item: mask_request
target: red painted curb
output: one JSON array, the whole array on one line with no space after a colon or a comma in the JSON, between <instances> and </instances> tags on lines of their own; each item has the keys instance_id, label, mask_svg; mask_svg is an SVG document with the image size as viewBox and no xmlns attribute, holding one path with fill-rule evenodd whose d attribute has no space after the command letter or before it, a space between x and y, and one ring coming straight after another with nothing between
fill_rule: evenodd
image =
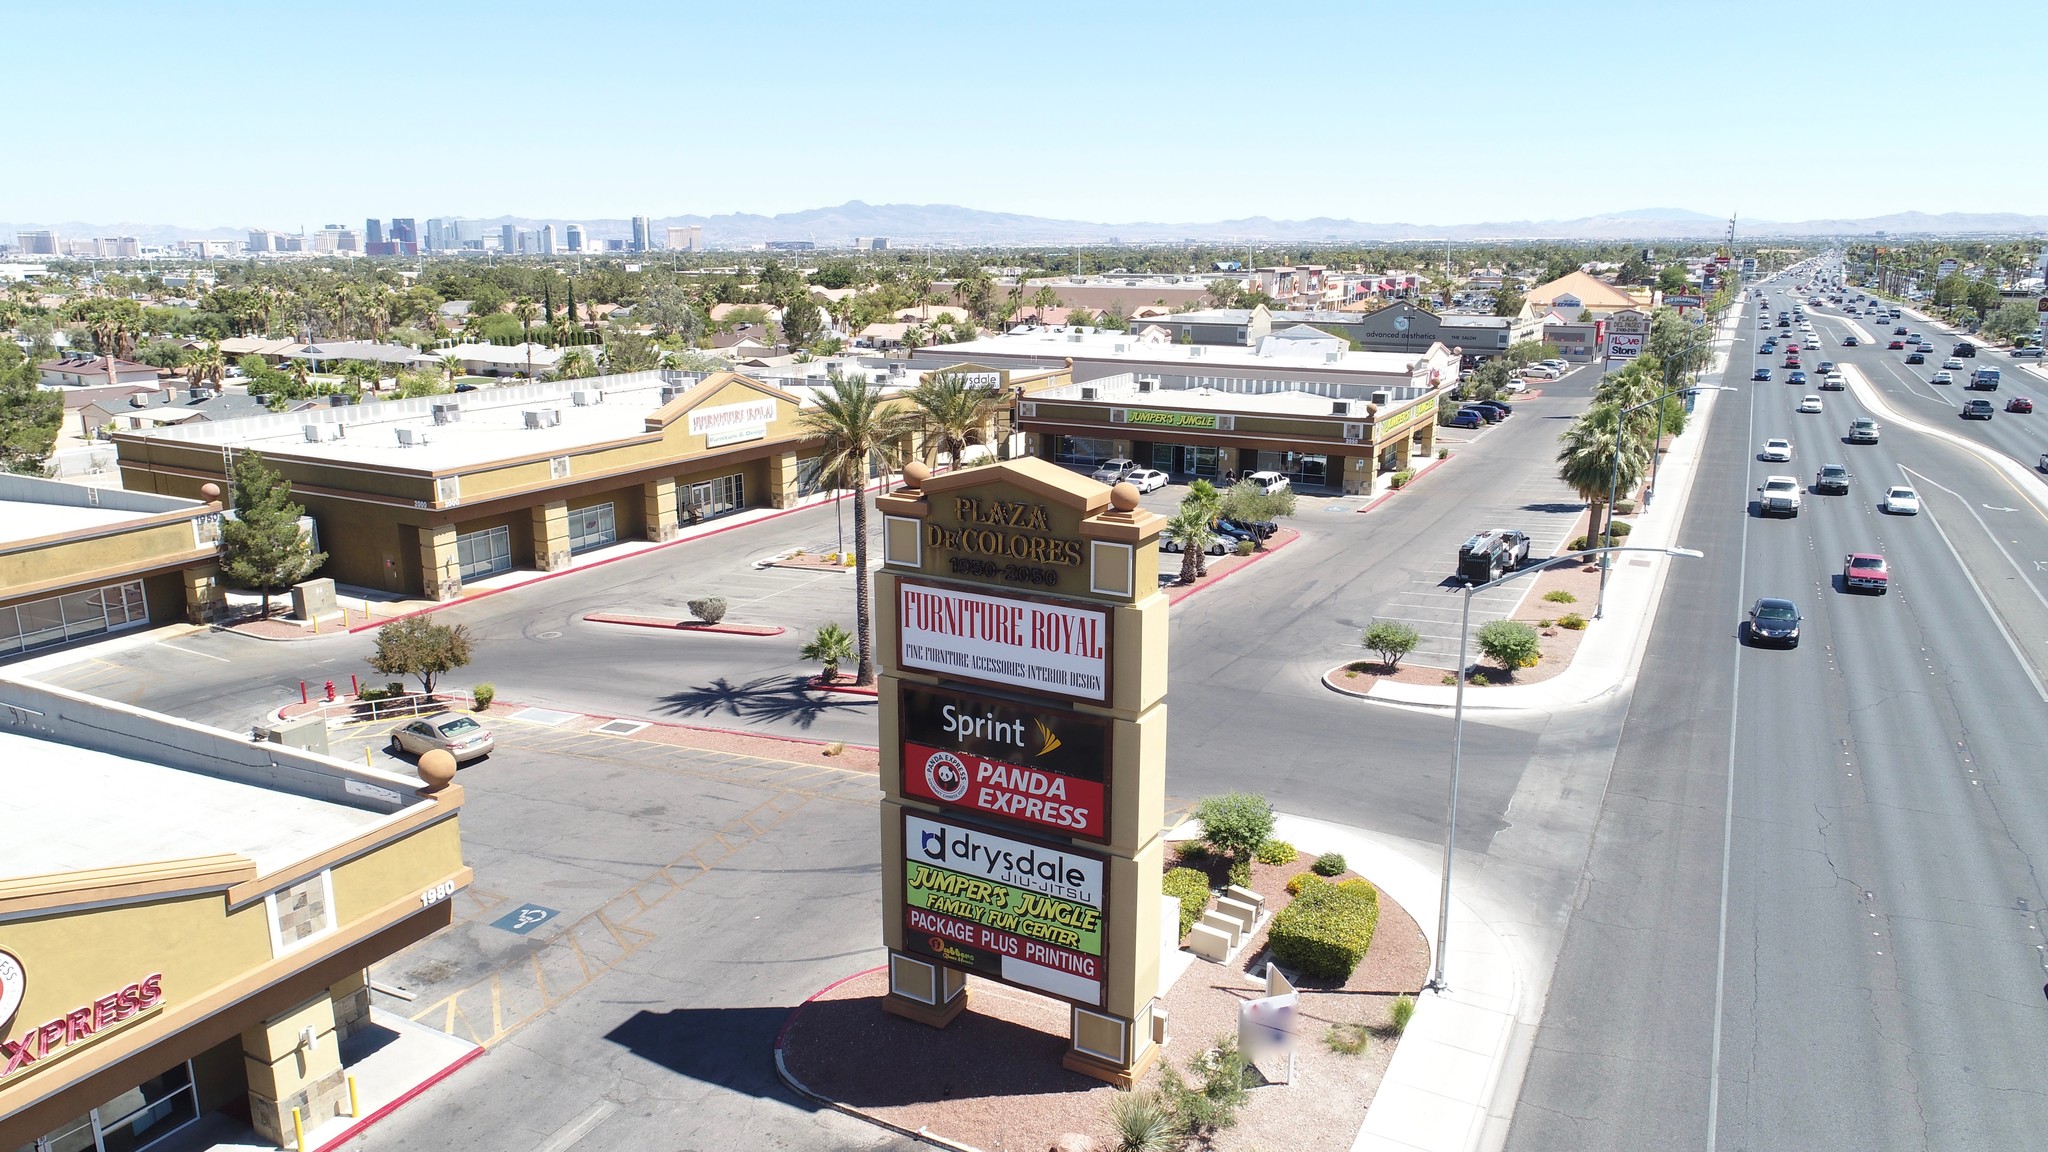
<instances>
[{"instance_id":1,"label":"red painted curb","mask_svg":"<svg viewBox=\"0 0 2048 1152\"><path fill-rule=\"evenodd\" d=\"M675 631L765 637L782 635L786 630L779 626L717 625L674 619L622 615L606 613L589 613L582 617L583 621L630 626L667 629Z\"/></svg>"},{"instance_id":2,"label":"red painted curb","mask_svg":"<svg viewBox=\"0 0 2048 1152\"><path fill-rule=\"evenodd\" d=\"M1400 493L1409 490L1418 481L1432 471L1456 457L1455 452L1452 456L1439 458L1431 462L1422 469L1416 472L1401 489L1392 489L1374 500L1366 506L1358 510L1360 514L1371 511Z\"/></svg>"},{"instance_id":3,"label":"red painted curb","mask_svg":"<svg viewBox=\"0 0 2048 1152\"><path fill-rule=\"evenodd\" d=\"M431 1076L364 1118L319 1148L318 1152L340 1147L380 1120L485 1053L486 1049L479 1045Z\"/></svg>"},{"instance_id":4,"label":"red painted curb","mask_svg":"<svg viewBox=\"0 0 2048 1152\"><path fill-rule=\"evenodd\" d=\"M817 676L806 681L806 689L831 692L873 698L878 696L879 688L848 685L828 685Z\"/></svg>"},{"instance_id":5,"label":"red painted curb","mask_svg":"<svg viewBox=\"0 0 2048 1152\"><path fill-rule=\"evenodd\" d=\"M738 529L766 522L812 508L826 506L829 501L795 508L781 509L756 519L709 530L692 536L662 543L629 554L608 558L561 571L544 573L530 580L500 588L494 588L350 628L349 635L400 620L407 619L486 598L500 593L528 587L555 578L591 570ZM889 481L884 481L863 490L863 494L881 489Z\"/></svg>"},{"instance_id":6,"label":"red painted curb","mask_svg":"<svg viewBox=\"0 0 2048 1152\"><path fill-rule=\"evenodd\" d=\"M796 1018L806 1006L841 986L866 975L886 970L886 965L879 965L842 978L812 994L792 1010L779 1030L772 1046L775 1051L783 1050L785 1037Z\"/></svg>"},{"instance_id":7,"label":"red painted curb","mask_svg":"<svg viewBox=\"0 0 2048 1152\"><path fill-rule=\"evenodd\" d=\"M1254 552L1246 562L1205 581L1168 594L1169 607L1246 569L1263 558L1273 555L1289 546L1300 538L1299 530L1292 530L1295 534L1289 539L1277 544L1262 552Z\"/></svg>"}]
</instances>

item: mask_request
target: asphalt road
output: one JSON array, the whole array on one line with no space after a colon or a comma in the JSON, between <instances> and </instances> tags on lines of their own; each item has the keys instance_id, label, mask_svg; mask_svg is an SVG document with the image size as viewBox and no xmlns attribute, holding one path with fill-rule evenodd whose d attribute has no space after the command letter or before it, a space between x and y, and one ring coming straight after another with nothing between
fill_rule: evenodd
<instances>
[{"instance_id":1,"label":"asphalt road","mask_svg":"<svg viewBox=\"0 0 2048 1152\"><path fill-rule=\"evenodd\" d=\"M1962 450L1895 426L1877 446L1844 446L1829 436L1860 411L1851 393L1829 393L1822 417L1793 412L1801 387L1748 382L1753 321L1744 324L1726 382L1749 393L1717 414L1681 538L1708 558L1672 569L1622 739L1509 1141L1510 1149L1736 1149L2013 1148L2037 1144L2048 1113L2038 1071L2048 1059L2040 912L2048 898L2035 863L2048 859L2048 758L2041 734L2045 704L2028 669L2047 635L2032 575L2013 559L2048 555L2048 526L2032 508L1987 519L1981 505L2005 501L2006 482ZM1787 468L1752 459L1768 435L1793 435L1800 447L1791 471L1808 477L1824 459L1847 459L1858 477L1850 497L1809 497L1797 520L1757 520L1747 508L1762 475ZM1807 614L1802 644L1790 652L1745 647L1737 637L1744 609L1759 594L1793 597ZM1885 597L1844 595L1835 581L1848 550L1886 552L1900 586ZM1901 474L1941 480L1926 516L1880 517L1873 488Z\"/></svg>"}]
</instances>

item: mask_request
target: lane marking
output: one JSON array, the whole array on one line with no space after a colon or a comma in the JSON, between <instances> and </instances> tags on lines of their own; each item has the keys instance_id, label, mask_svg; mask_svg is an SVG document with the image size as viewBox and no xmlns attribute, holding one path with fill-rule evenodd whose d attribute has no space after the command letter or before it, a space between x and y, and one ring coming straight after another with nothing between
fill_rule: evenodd
<instances>
[{"instance_id":1,"label":"lane marking","mask_svg":"<svg viewBox=\"0 0 2048 1152\"><path fill-rule=\"evenodd\" d=\"M1890 407L1859 369L1852 375L1844 375L1858 399L1885 418L1963 449L1989 464L2010 489L2039 514L2048 520L2048 506L2044 506L2040 495L2031 490L2037 475L2024 465L1994 447L1923 422ZM2021 479L2030 481L2025 485L2018 483Z\"/></svg>"},{"instance_id":2,"label":"lane marking","mask_svg":"<svg viewBox=\"0 0 2048 1152\"><path fill-rule=\"evenodd\" d=\"M1955 559L1965 578L1987 613L2006 641L2016 660L2042 701L2048 704L2048 689L2038 675L2001 615L1997 612L1938 519L1934 517L1930 507L1923 503L1921 514L1927 516ZM1969 507L1968 501L1961 501L1965 510L1969 511L2009 563L2021 574L2021 580L2048 609L2048 601L1983 522ZM1901 471L1911 477L1917 477L1929 484L1962 500L1956 492L1901 464Z\"/></svg>"},{"instance_id":3,"label":"lane marking","mask_svg":"<svg viewBox=\"0 0 2048 1152\"><path fill-rule=\"evenodd\" d=\"M172 649L179 652L225 663L233 663L230 659L188 649L168 642L160 643L160 647Z\"/></svg>"},{"instance_id":4,"label":"lane marking","mask_svg":"<svg viewBox=\"0 0 2048 1152\"><path fill-rule=\"evenodd\" d=\"M581 1115L553 1133L547 1141L537 1148L535 1152L565 1152L618 1109L619 1105L611 1100L604 1100L592 1106Z\"/></svg>"}]
</instances>

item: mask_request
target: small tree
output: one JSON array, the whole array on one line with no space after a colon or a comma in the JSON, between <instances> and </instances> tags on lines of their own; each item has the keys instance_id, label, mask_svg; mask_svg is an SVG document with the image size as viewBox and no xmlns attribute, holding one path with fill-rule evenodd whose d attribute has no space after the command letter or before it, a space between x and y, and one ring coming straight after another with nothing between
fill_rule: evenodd
<instances>
[{"instance_id":1,"label":"small tree","mask_svg":"<svg viewBox=\"0 0 2048 1152\"><path fill-rule=\"evenodd\" d=\"M369 661L371 669L386 675L419 677L423 693L432 695L438 676L471 663L472 639L465 626L435 624L427 616L419 615L391 622L378 630L375 650Z\"/></svg>"},{"instance_id":2,"label":"small tree","mask_svg":"<svg viewBox=\"0 0 2048 1152\"><path fill-rule=\"evenodd\" d=\"M854 637L836 622L830 622L819 628L811 640L806 643L800 652L801 658L819 662L822 667L822 678L828 682L837 678L840 664L855 656Z\"/></svg>"},{"instance_id":3,"label":"small tree","mask_svg":"<svg viewBox=\"0 0 2048 1152\"><path fill-rule=\"evenodd\" d=\"M1532 666L1536 663L1539 655L1540 636L1536 629L1527 623L1510 620L1496 620L1480 628L1478 639L1480 650L1491 660L1509 670Z\"/></svg>"},{"instance_id":4,"label":"small tree","mask_svg":"<svg viewBox=\"0 0 2048 1152\"><path fill-rule=\"evenodd\" d=\"M263 593L262 614L268 618L272 595L305 578L325 561L327 553L312 551L311 541L299 524L304 509L290 500L290 483L266 466L258 452L247 451L235 457L230 470L231 501L235 515L222 522L223 570L229 578Z\"/></svg>"},{"instance_id":5,"label":"small tree","mask_svg":"<svg viewBox=\"0 0 2048 1152\"><path fill-rule=\"evenodd\" d=\"M1413 627L1393 621L1377 620L1371 624L1362 637L1362 645L1380 656L1381 662L1390 672L1397 669L1399 661L1413 650L1419 643L1419 635Z\"/></svg>"},{"instance_id":6,"label":"small tree","mask_svg":"<svg viewBox=\"0 0 2048 1152\"><path fill-rule=\"evenodd\" d=\"M1253 793L1234 792L1205 798L1197 806L1195 817L1202 829L1204 840L1217 851L1239 861L1249 861L1260 844L1271 838L1275 822L1272 806L1265 797Z\"/></svg>"},{"instance_id":7,"label":"small tree","mask_svg":"<svg viewBox=\"0 0 2048 1152\"><path fill-rule=\"evenodd\" d=\"M727 601L722 597L711 596L688 600L687 606L692 615L702 623L716 625L725 617L728 607Z\"/></svg>"}]
</instances>

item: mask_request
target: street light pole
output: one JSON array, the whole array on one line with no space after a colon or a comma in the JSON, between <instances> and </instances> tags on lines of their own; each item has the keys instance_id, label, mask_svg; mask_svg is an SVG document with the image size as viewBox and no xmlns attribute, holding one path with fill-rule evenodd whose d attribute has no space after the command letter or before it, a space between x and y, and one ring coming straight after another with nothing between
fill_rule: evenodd
<instances>
[{"instance_id":1,"label":"street light pole","mask_svg":"<svg viewBox=\"0 0 2048 1152\"><path fill-rule=\"evenodd\" d=\"M1648 552L1677 557L1699 558L1704 554L1695 550L1674 547L1622 546L1582 550L1553 557L1533 566L1513 571L1486 583L1466 586L1463 590L1461 629L1454 710L1454 734L1453 761L1450 775L1434 973L1426 988L1441 993L1449 991L1445 970L1458 796L1462 762L1462 741L1465 691L1469 661L1470 611L1473 595L1512 580L1537 574L1551 568L1578 563L1590 556L1619 552Z\"/></svg>"}]
</instances>

